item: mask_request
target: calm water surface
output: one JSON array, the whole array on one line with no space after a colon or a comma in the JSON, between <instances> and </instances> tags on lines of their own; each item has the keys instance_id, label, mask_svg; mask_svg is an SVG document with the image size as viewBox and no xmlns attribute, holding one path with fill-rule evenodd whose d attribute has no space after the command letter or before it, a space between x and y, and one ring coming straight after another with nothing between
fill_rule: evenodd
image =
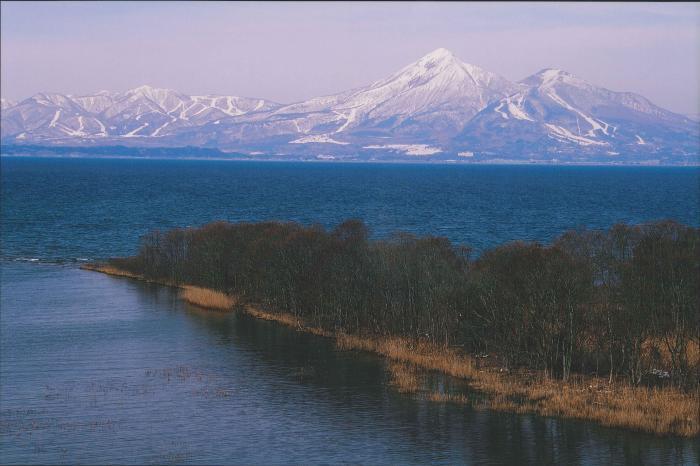
<instances>
[{"instance_id":1,"label":"calm water surface","mask_svg":"<svg viewBox=\"0 0 700 466\"><path fill-rule=\"evenodd\" d=\"M73 260L98 258L135 253L139 236L152 229L199 225L216 220L240 221L289 220L333 226L350 217L363 218L377 237L397 230L445 236L455 242L469 244L478 250L513 240L548 241L568 229L580 226L607 228L617 222L638 223L670 217L687 224L700 225L700 168L406 165L130 160L2 158L2 257L8 259Z\"/></svg>"},{"instance_id":2,"label":"calm water surface","mask_svg":"<svg viewBox=\"0 0 700 466\"><path fill-rule=\"evenodd\" d=\"M299 333L281 326L234 315L203 312L182 303L171 289L115 278L63 266L35 264L5 264L2 272L0 371L2 463L256 463L332 463L411 464L415 463L470 464L604 464L693 464L698 458L698 447L688 440L666 439L598 427L585 423L497 413L417 400L397 393L389 386L382 360L371 355L336 351L329 340Z\"/></svg>"},{"instance_id":3,"label":"calm water surface","mask_svg":"<svg viewBox=\"0 0 700 466\"><path fill-rule=\"evenodd\" d=\"M697 464L700 454L696 441L657 437L598 427L589 423L505 414L422 401L400 394L389 386L383 360L371 355L336 351L330 341L238 315L203 312L181 303L172 290L78 270L79 261L135 253L138 237L150 229L203 224L215 219L236 220L289 219L332 226L349 217L363 217L378 238L397 230L443 235L479 249L519 238L546 242L572 226L607 227L618 221L638 222L670 217L698 226L699 171L695 169L536 167L486 167L245 163L171 161L2 159L0 291L0 463L351 463L590 464Z\"/></svg>"}]
</instances>

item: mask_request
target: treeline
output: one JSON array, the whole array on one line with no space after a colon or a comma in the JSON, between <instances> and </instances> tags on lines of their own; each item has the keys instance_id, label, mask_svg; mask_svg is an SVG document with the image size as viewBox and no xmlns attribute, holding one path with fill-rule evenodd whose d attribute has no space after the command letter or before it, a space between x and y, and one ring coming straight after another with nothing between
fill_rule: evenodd
<instances>
[{"instance_id":1,"label":"treeline","mask_svg":"<svg viewBox=\"0 0 700 466\"><path fill-rule=\"evenodd\" d=\"M688 389L698 388L700 331L700 230L670 221L634 226L616 225L606 231L579 230L566 232L550 245L517 242L494 248L473 259L469 247L453 245L445 238L396 234L386 240L370 241L367 227L359 220L349 220L329 231L320 226L273 222L232 224L219 222L196 228L152 232L143 237L137 256L110 260L114 266L155 279L207 287L237 295L274 312L287 312L324 329L371 336L405 336L462 348L473 354L488 354L504 367L542 370L552 376L567 379L573 373L627 378L631 384L665 383Z\"/></svg>"}]
</instances>

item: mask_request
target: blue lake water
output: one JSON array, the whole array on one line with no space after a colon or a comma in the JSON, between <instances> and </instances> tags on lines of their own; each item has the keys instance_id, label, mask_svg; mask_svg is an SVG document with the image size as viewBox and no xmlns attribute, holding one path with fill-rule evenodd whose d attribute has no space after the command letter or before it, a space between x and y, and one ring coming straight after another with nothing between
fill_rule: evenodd
<instances>
[{"instance_id":1,"label":"blue lake water","mask_svg":"<svg viewBox=\"0 0 700 466\"><path fill-rule=\"evenodd\" d=\"M507 414L430 402L398 393L389 383L384 361L372 355L335 350L331 341L239 315L204 312L180 302L174 290L78 270L79 261L134 253L139 236L151 229L204 224L213 220L294 220L331 226L351 216L364 219L378 238L397 230L445 236L480 249L515 239L548 241L568 228L579 226L606 228L618 221L639 222L668 218L698 226L700 206L700 173L697 169L665 168L307 164L183 161L2 158L0 297L0 464L111 463L282 464L286 463L457 464L698 464L700 449L696 441L657 437L575 421Z\"/></svg>"},{"instance_id":2,"label":"blue lake water","mask_svg":"<svg viewBox=\"0 0 700 466\"><path fill-rule=\"evenodd\" d=\"M443 236L479 249L514 240L548 241L568 229L580 226L606 228L617 222L641 222L669 218L696 226L700 224L700 168L412 165L384 164L274 163L195 161L2 158L2 259L32 258L49 261L73 261L80 258L93 259L135 253L139 236L152 229L200 225L214 220L253 221L268 219L289 220L333 226L350 217L363 218L377 237L398 230Z\"/></svg>"}]
</instances>

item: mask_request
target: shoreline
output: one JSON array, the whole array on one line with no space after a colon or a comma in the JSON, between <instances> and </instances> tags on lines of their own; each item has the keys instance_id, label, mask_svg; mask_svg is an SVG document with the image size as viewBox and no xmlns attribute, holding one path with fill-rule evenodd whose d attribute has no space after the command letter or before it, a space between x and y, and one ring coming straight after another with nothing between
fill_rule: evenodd
<instances>
[{"instance_id":1,"label":"shoreline","mask_svg":"<svg viewBox=\"0 0 700 466\"><path fill-rule=\"evenodd\" d=\"M328 165L333 164L353 164L406 165L490 166L534 166L557 167L611 167L632 168L639 167L662 168L689 168L696 169L700 168L700 163L671 164L623 162L619 163L593 162L556 162L536 160L497 159L481 161L468 161L456 159L427 160L421 159L387 159L383 160L371 159L364 160L322 159L315 158L311 159L268 158L242 157L197 157L193 156L169 157L126 155L108 155L104 156L84 155L45 155L5 153L0 153L0 158L30 159L32 158L51 159L126 160L179 161L248 162L318 164Z\"/></svg>"},{"instance_id":2,"label":"shoreline","mask_svg":"<svg viewBox=\"0 0 700 466\"><path fill-rule=\"evenodd\" d=\"M400 393L423 394L426 399L436 402L475 404L465 396L433 392L424 393L421 386L422 372L433 371L465 381L470 389L485 395L483 401L475 406L498 411L522 414L533 414L588 421L605 427L620 428L663 436L695 437L700 434L700 420L698 416L700 394L696 392L686 393L670 387L658 388L634 387L622 382L609 384L607 378L578 375L566 382L550 378L537 371L520 371L508 372L499 367L482 365L470 355L456 349L442 347L427 342L398 337L362 336L330 331L306 325L301 319L291 314L267 311L251 303L242 302L236 297L211 289L151 279L112 266L100 264L83 264L80 269L182 289L179 297L188 303L205 309L224 311L240 310L252 317L292 327L298 331L334 339L336 347L340 350L354 350L370 352L387 359L392 383Z\"/></svg>"}]
</instances>

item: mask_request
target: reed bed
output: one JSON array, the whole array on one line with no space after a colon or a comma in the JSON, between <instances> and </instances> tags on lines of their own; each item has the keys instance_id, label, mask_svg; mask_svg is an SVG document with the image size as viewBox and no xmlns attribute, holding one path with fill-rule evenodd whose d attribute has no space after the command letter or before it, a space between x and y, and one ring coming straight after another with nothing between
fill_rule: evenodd
<instances>
[{"instance_id":1,"label":"reed bed","mask_svg":"<svg viewBox=\"0 0 700 466\"><path fill-rule=\"evenodd\" d=\"M527 378L509 375L495 377L491 376L476 378L475 387L491 395L487 407L495 410L520 413L530 413L592 421L604 426L623 428L662 435L675 435L687 437L697 436L700 432L698 413L700 398L697 393L688 394L671 387L660 388L633 387L626 384L614 385L600 379L585 378L577 382L565 382L544 377Z\"/></svg>"},{"instance_id":2,"label":"reed bed","mask_svg":"<svg viewBox=\"0 0 700 466\"><path fill-rule=\"evenodd\" d=\"M108 265L90 264L86 264L79 267L84 270L94 271L114 276L131 278L133 279L144 280L143 275L137 274Z\"/></svg>"},{"instance_id":3,"label":"reed bed","mask_svg":"<svg viewBox=\"0 0 700 466\"><path fill-rule=\"evenodd\" d=\"M181 299L190 304L208 309L226 311L232 310L237 302L236 298L221 292L205 288L193 286L183 286L180 295Z\"/></svg>"},{"instance_id":4,"label":"reed bed","mask_svg":"<svg viewBox=\"0 0 700 466\"><path fill-rule=\"evenodd\" d=\"M422 373L415 365L399 362L390 361L387 368L390 376L390 384L396 388L400 393L416 393L423 387Z\"/></svg>"},{"instance_id":5,"label":"reed bed","mask_svg":"<svg viewBox=\"0 0 700 466\"><path fill-rule=\"evenodd\" d=\"M286 325L302 331L334 339L338 350L356 350L370 352L387 357L390 382L401 393L416 393L424 391L424 371L435 371L467 381L470 387L486 395L480 403L480 407L516 413L530 413L591 421L604 426L628 429L656 434L691 437L700 435L700 394L697 390L689 393L670 387L656 388L634 387L622 382L609 383L605 378L578 376L566 381L550 378L537 371L509 372L497 367L479 368L472 357L454 348L447 348L429 342L400 337L361 336L329 331L309 325L293 314L272 312L250 304L246 304L239 308L253 317ZM214 290L191 286L182 286L181 299L205 308L230 310L239 302L236 298ZM474 403L463 394L429 392L424 397L435 402ZM117 276L143 280L142 276L107 266L85 266L82 268Z\"/></svg>"},{"instance_id":6,"label":"reed bed","mask_svg":"<svg viewBox=\"0 0 700 466\"><path fill-rule=\"evenodd\" d=\"M259 319L264 320L271 321L295 328L295 329L320 336L329 337L334 337L333 333L322 329L318 327L307 326L300 318L289 313L278 313L267 311L255 306L249 305L243 306L243 311L247 314Z\"/></svg>"},{"instance_id":7,"label":"reed bed","mask_svg":"<svg viewBox=\"0 0 700 466\"><path fill-rule=\"evenodd\" d=\"M578 377L567 382L547 377L538 372L526 371L513 374L496 367L478 369L472 358L453 348L445 348L427 342L395 337L364 337L342 333L333 333L305 325L301 319L290 314L262 311L252 306L246 306L246 312L255 317L288 325L298 330L335 338L336 347L341 350L357 350L375 353L387 358L391 384L401 393L417 393L424 390L421 371L435 371L467 381L470 387L487 395L481 407L507 412L530 413L591 421L610 427L624 428L661 435L696 436L700 433L699 407L700 395L696 392L688 394L671 387L660 388L632 387L623 382L610 384L606 379L593 377ZM427 392L424 397L437 402L472 403L471 399L461 394Z\"/></svg>"},{"instance_id":8,"label":"reed bed","mask_svg":"<svg viewBox=\"0 0 700 466\"><path fill-rule=\"evenodd\" d=\"M156 280L145 277L141 274L135 273L109 265L101 264L83 264L80 268L84 270L93 271L116 277L123 277L160 285L179 288L180 286L170 281L164 280Z\"/></svg>"}]
</instances>

